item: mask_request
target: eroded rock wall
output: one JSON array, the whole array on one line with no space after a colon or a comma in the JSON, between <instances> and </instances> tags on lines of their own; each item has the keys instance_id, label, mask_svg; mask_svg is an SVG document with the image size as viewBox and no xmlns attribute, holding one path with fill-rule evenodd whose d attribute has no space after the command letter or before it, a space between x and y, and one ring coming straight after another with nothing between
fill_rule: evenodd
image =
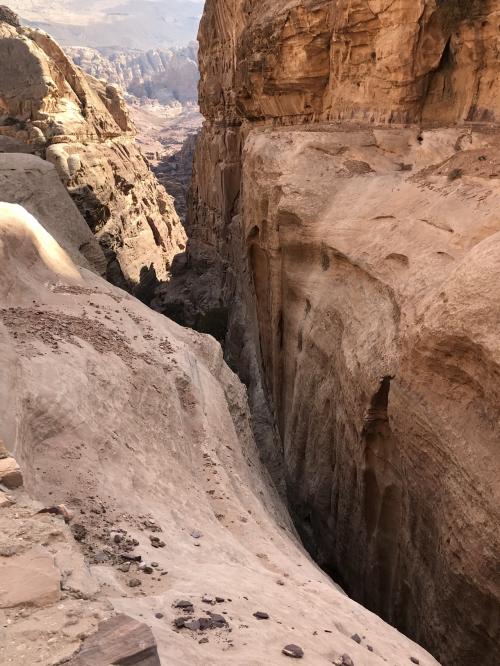
<instances>
[{"instance_id":1,"label":"eroded rock wall","mask_svg":"<svg viewBox=\"0 0 500 666\"><path fill-rule=\"evenodd\" d=\"M488 285L495 284L494 249L499 228L495 216L499 196L497 7L495 2L375 1L228 2L208 1L200 30L201 107L206 119L196 152L185 281L189 286L188 324L219 308L227 308L226 356L248 385L256 432L265 432L271 403L282 443L262 437L267 460L282 446L288 495L303 539L320 563L340 580L352 595L429 647L445 665L467 664L472 656L493 665L498 659L500 585L498 579L498 453L493 442L499 402L493 379L498 373L495 308Z\"/></svg>"},{"instance_id":2,"label":"eroded rock wall","mask_svg":"<svg viewBox=\"0 0 500 666\"><path fill-rule=\"evenodd\" d=\"M489 288L498 281L495 256L500 228L494 214L500 200L498 177L498 142L476 132L466 136L464 150L455 151L461 130L422 131L424 151L414 130L318 131L252 131L246 141L243 178L243 220L255 290L263 365L283 437L289 499L305 542L320 564L342 582L353 596L433 650L442 663L467 663L468 654L481 654L486 663L495 663L498 635L498 591L499 459L495 439L500 400L495 386L500 348L495 335L498 305Z\"/></svg>"},{"instance_id":3,"label":"eroded rock wall","mask_svg":"<svg viewBox=\"0 0 500 666\"><path fill-rule=\"evenodd\" d=\"M155 287L160 282L168 280L173 257L184 249L185 236L169 196L157 182L135 143L134 130L124 103L117 89L86 75L68 59L57 43L42 31L20 28L4 22L0 24L0 149L7 152L32 152L40 155L55 165L60 176L92 231L96 234L105 253L108 265L107 276L113 283L133 291L146 300L150 300Z\"/></svg>"},{"instance_id":4,"label":"eroded rock wall","mask_svg":"<svg viewBox=\"0 0 500 666\"><path fill-rule=\"evenodd\" d=\"M426 0L390 2L386 0L300 0L253 3L236 0L223 2L207 2L201 26L200 68L202 77L201 105L205 118L227 120L229 116L254 120L274 118L281 122L319 119L406 122L425 120L436 122L470 120L493 120L498 117L499 105L495 82L498 75L497 27L498 7L493 0Z\"/></svg>"}]
</instances>

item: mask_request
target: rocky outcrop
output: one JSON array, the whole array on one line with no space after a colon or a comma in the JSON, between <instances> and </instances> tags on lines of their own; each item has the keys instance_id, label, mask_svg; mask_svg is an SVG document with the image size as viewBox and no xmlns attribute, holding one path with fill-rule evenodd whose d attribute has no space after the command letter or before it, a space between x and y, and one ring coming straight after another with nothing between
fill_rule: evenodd
<instances>
[{"instance_id":1,"label":"rocky outcrop","mask_svg":"<svg viewBox=\"0 0 500 666\"><path fill-rule=\"evenodd\" d=\"M0 484L9 489L14 489L23 485L23 479L21 469L17 462L10 454L7 450L2 440L0 438Z\"/></svg>"},{"instance_id":2,"label":"rocky outcrop","mask_svg":"<svg viewBox=\"0 0 500 666\"><path fill-rule=\"evenodd\" d=\"M119 91L112 85L107 85L86 75L70 61L55 42L43 32L15 27L7 23L0 23L0 148L8 152L30 151L39 154L54 165L80 211L97 237L106 256L108 280L149 300L158 282L168 280L173 257L184 249L184 234L170 198L158 184L134 142L134 130Z\"/></svg>"},{"instance_id":3,"label":"rocky outcrop","mask_svg":"<svg viewBox=\"0 0 500 666\"><path fill-rule=\"evenodd\" d=\"M186 197L191 179L196 133L201 124L201 117L197 112L198 83L197 46L194 42L185 48L143 51L127 50L111 47L98 50L84 47L68 47L66 51L77 65L94 77L119 86L124 91L134 124L137 128L138 140L158 180L173 198L176 212L184 224L186 216Z\"/></svg>"},{"instance_id":4,"label":"rocky outcrop","mask_svg":"<svg viewBox=\"0 0 500 666\"><path fill-rule=\"evenodd\" d=\"M220 326L216 314L224 311L227 324L223 331L226 358L248 386L256 435L264 458L270 461L278 446L272 436L269 403L279 428L289 498L302 539L316 558L356 598L429 648L442 663L452 666L468 665L471 656L493 666L498 658L500 588L497 575L499 544L499 456L494 443L499 399L493 382L499 370L495 330L498 313L491 286L496 283L495 250L499 228L495 215L500 195L498 153L498 59L496 53L496 2L446 2L307 1L247 3L207 1L200 31L200 105L206 119L196 152L187 255L180 284L185 291L181 314L189 324ZM175 311L175 294L163 304L165 311Z\"/></svg>"},{"instance_id":5,"label":"rocky outcrop","mask_svg":"<svg viewBox=\"0 0 500 666\"><path fill-rule=\"evenodd\" d=\"M20 20L16 13L6 6L2 5L0 7L0 22L4 22L16 28L21 26Z\"/></svg>"},{"instance_id":6,"label":"rocky outcrop","mask_svg":"<svg viewBox=\"0 0 500 666\"><path fill-rule=\"evenodd\" d=\"M282 664L284 646L297 645L310 663L353 663L381 666L387 662L432 665L438 663L422 649L351 600L318 569L299 544L286 511L262 467L252 434L245 388L223 361L221 348L212 338L181 328L80 264L69 234L61 234L60 244L20 205L0 204L0 398L2 409L0 436L21 466L29 499L22 491L11 491L16 504L0 507L0 601L3 597L0 663L64 664L158 663L151 635L142 622L153 631L159 659L165 664ZM37 598L20 598L21 588L11 589L11 577L2 578L3 566L27 573L36 584L21 592ZM64 516L50 510L64 504Z\"/></svg>"}]
</instances>

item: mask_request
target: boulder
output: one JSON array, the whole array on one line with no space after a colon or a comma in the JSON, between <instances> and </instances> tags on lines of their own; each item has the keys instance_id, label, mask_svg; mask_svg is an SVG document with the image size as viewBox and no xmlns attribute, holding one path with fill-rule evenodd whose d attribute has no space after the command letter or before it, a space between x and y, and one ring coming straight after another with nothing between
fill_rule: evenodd
<instances>
[{"instance_id":1,"label":"boulder","mask_svg":"<svg viewBox=\"0 0 500 666\"><path fill-rule=\"evenodd\" d=\"M23 479L21 469L16 460L12 457L0 458L0 483L10 489L14 489L23 485Z\"/></svg>"},{"instance_id":2,"label":"boulder","mask_svg":"<svg viewBox=\"0 0 500 666\"><path fill-rule=\"evenodd\" d=\"M99 624L97 632L85 640L79 653L69 662L68 666L103 666L133 664L135 666L161 666L155 639L151 630L147 625L123 614L120 614Z\"/></svg>"}]
</instances>

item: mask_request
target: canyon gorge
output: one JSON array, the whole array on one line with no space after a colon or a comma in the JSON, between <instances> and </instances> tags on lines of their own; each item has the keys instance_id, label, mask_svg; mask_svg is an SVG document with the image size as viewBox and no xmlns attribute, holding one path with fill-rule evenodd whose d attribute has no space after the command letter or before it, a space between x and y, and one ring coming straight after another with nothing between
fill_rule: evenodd
<instances>
[{"instance_id":1,"label":"canyon gorge","mask_svg":"<svg viewBox=\"0 0 500 666\"><path fill-rule=\"evenodd\" d=\"M199 103L204 122L197 139L193 132L173 161L152 159L136 114L173 87L160 28L148 43L140 21L135 44L111 53L103 43L73 43L76 3L67 3L57 42L38 26L37 15L58 11L59 3L8 3L27 12L28 27L7 7L0 7L0 401L0 663L90 665L226 664L262 666L299 658L309 664L496 666L500 658L500 453L498 449L500 352L498 283L500 271L499 3L490 0L206 0L199 31ZM131 3L89 2L98 24L118 22L117 37L130 34ZM155 118L156 138L170 130ZM192 68L178 80L192 88Z\"/></svg>"}]
</instances>

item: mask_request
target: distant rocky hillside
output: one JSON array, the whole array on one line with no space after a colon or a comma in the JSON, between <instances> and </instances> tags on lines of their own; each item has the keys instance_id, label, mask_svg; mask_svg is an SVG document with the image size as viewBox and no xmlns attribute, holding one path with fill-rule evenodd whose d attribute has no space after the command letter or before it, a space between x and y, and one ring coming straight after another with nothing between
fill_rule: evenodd
<instances>
[{"instance_id":1,"label":"distant rocky hillside","mask_svg":"<svg viewBox=\"0 0 500 666\"><path fill-rule=\"evenodd\" d=\"M129 95L141 99L153 99L166 106L176 102L185 103L197 101L197 86L199 77L197 62L197 46L194 42L187 46L177 49L154 49L146 51L123 49L112 47L97 49L86 47L67 47L66 51L72 58L75 63L96 78L120 85Z\"/></svg>"},{"instance_id":2,"label":"distant rocky hillside","mask_svg":"<svg viewBox=\"0 0 500 666\"><path fill-rule=\"evenodd\" d=\"M66 51L77 65L96 78L118 85L122 89L138 132L138 140L160 182L174 198L175 208L183 222L186 215L186 196L191 178L195 141L202 119L197 102L199 73L197 59L197 43L193 42L186 47L143 51L111 47L96 49L88 47L67 47Z\"/></svg>"}]
</instances>

